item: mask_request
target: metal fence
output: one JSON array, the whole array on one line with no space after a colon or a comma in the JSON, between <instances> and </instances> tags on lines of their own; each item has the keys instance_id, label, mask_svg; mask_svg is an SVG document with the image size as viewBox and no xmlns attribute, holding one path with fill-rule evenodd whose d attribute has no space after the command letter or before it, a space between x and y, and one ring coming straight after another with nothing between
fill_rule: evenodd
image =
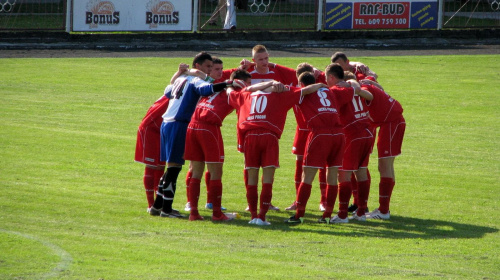
<instances>
[{"instance_id":1,"label":"metal fence","mask_svg":"<svg viewBox=\"0 0 500 280\"><path fill-rule=\"evenodd\" d=\"M237 29L246 30L317 30L317 20L318 0L301 1L283 0L246 0L248 1L241 1L245 4L236 11L237 25ZM198 16L198 24L200 31L218 31L222 29L226 12L225 5L226 0L201 0Z\"/></svg>"},{"instance_id":2,"label":"metal fence","mask_svg":"<svg viewBox=\"0 0 500 280\"><path fill-rule=\"evenodd\" d=\"M442 28L471 28L494 27L500 27L500 0L446 0L443 4L443 24Z\"/></svg>"},{"instance_id":3,"label":"metal fence","mask_svg":"<svg viewBox=\"0 0 500 280\"><path fill-rule=\"evenodd\" d=\"M0 0L0 30L58 30L65 31L66 0Z\"/></svg>"},{"instance_id":4,"label":"metal fence","mask_svg":"<svg viewBox=\"0 0 500 280\"><path fill-rule=\"evenodd\" d=\"M324 30L324 25L323 11L318 18L318 11L320 4L324 4L324 0L244 0L245 5L237 10L237 31L268 30ZM66 8L68 0L0 0L0 30L4 31L29 30L66 30ZM440 24L437 28L448 29L473 28L500 28L500 0L440 0ZM199 7L196 7L196 32L214 32L222 30L223 26L224 9L218 5L221 0L199 0Z\"/></svg>"}]
</instances>

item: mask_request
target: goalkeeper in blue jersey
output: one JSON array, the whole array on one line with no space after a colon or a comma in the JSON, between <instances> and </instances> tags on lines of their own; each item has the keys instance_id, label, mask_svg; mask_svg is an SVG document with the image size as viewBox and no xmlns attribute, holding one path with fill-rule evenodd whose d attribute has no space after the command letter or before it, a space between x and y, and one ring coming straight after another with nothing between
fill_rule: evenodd
<instances>
[{"instance_id":1,"label":"goalkeeper in blue jersey","mask_svg":"<svg viewBox=\"0 0 500 280\"><path fill-rule=\"evenodd\" d=\"M150 215L165 217L180 218L184 217L177 211L172 209L172 205L175 194L177 178L184 162L184 151L186 134L187 128L200 96L207 96L220 91L226 88L227 82L212 84L197 77L184 75L177 78L173 84L167 86L165 90L165 96L170 100L169 105L166 111L163 115L163 122L161 128L161 160L167 162L167 169L160 182L156 199L150 210ZM192 66L208 75L211 71L213 64L211 55L205 52L201 52L195 56Z\"/></svg>"}]
</instances>

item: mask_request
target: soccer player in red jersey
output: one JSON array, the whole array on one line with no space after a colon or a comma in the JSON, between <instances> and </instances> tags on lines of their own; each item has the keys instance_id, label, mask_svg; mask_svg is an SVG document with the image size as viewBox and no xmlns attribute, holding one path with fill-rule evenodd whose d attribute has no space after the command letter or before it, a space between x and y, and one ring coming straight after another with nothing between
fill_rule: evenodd
<instances>
[{"instance_id":1,"label":"soccer player in red jersey","mask_svg":"<svg viewBox=\"0 0 500 280\"><path fill-rule=\"evenodd\" d=\"M239 92L233 91L228 94L228 103L239 111L238 128L243 140L242 145L245 161L245 168L249 172L246 182L247 198L251 219L250 223L258 225L271 225L266 219L266 214L271 204L272 194L272 186L274 178L275 169L279 167L279 140L285 124L287 113L293 106L299 102L301 96L314 92L321 86L313 85L302 89L294 87L286 87L280 82L266 82L269 89L252 92L247 90ZM260 210L257 215L257 206L259 202L258 187L259 171L262 167L262 188L260 196Z\"/></svg>"},{"instance_id":2,"label":"soccer player in red jersey","mask_svg":"<svg viewBox=\"0 0 500 280\"><path fill-rule=\"evenodd\" d=\"M321 223L329 223L330 221L338 191L337 180L338 169L342 164L344 144L344 136L337 109L335 96L326 85L314 93L304 97L299 103L298 110L306 122L309 131L306 144L305 153L303 161L303 178L297 193L296 202L297 208L295 214L284 222L291 224L298 224L303 222L306 205L310 196L312 187L311 185L318 169L327 169L327 182L325 208L323 215L318 221ZM314 84L316 80L313 73L309 72L304 72L299 77L299 86L305 86Z\"/></svg>"},{"instance_id":3,"label":"soccer player in red jersey","mask_svg":"<svg viewBox=\"0 0 500 280\"><path fill-rule=\"evenodd\" d=\"M264 45L257 45L252 48L252 63L246 59L243 59L240 63L242 69L246 70L252 75L252 84L257 84L262 82L277 81L290 86L297 86L297 78L295 70L284 66L269 62L269 53L267 49ZM238 134L238 148L241 148L241 136ZM272 204L268 210L278 210L280 209ZM247 169L244 172L244 177L248 178ZM246 210L249 210L248 206Z\"/></svg>"},{"instance_id":4,"label":"soccer player in red jersey","mask_svg":"<svg viewBox=\"0 0 500 280\"><path fill-rule=\"evenodd\" d=\"M296 160L295 173L294 177L296 194L297 194L302 178L303 168L302 170L303 157L309 132L306 122L298 109L299 105L295 105L293 108L297 124L292 150L292 154L296 155ZM326 84L325 74L316 69L311 65L307 63L300 63L295 70L298 78L302 73L309 72L314 73L315 81L318 83ZM323 168L319 170L319 179L321 198L319 207L320 211L324 211L326 203L326 189L327 185L326 180L326 170ZM289 206L284 210L297 210L296 200Z\"/></svg>"},{"instance_id":5,"label":"soccer player in red jersey","mask_svg":"<svg viewBox=\"0 0 500 280\"><path fill-rule=\"evenodd\" d=\"M135 155L135 161L145 164L145 168L143 180L148 206L148 212L153 204L155 197L155 193L157 189L158 183L163 175L165 167L165 162L160 160L160 128L163 121L162 116L168 106L168 98L163 95L150 107L140 124L138 128Z\"/></svg>"},{"instance_id":6,"label":"soccer player in red jersey","mask_svg":"<svg viewBox=\"0 0 500 280\"><path fill-rule=\"evenodd\" d=\"M345 53L341 52L337 52L332 55L331 60L332 63L337 63L341 65L344 70L345 71L349 71L353 73L356 77L357 80L361 80L366 78L367 76L371 76L377 79L378 77L376 73L369 69L369 67L364 64L360 62L350 62Z\"/></svg>"},{"instance_id":7,"label":"soccer player in red jersey","mask_svg":"<svg viewBox=\"0 0 500 280\"><path fill-rule=\"evenodd\" d=\"M378 78L377 74L371 70L364 64L360 62L351 62L348 58L346 54L342 52L337 52L332 55L331 60L332 63L337 63L341 65L344 71L348 71L352 73L358 81L369 77L375 80ZM358 183L354 174L351 177L352 194L353 198L353 204L350 205L348 209L349 212L353 212L357 210L358 206ZM368 181L371 181L369 170L367 170ZM371 132L375 135L375 130Z\"/></svg>"},{"instance_id":8,"label":"soccer player in red jersey","mask_svg":"<svg viewBox=\"0 0 500 280\"><path fill-rule=\"evenodd\" d=\"M371 93L373 97L373 100L364 99L364 105L368 108L369 118L375 128L379 128L377 141L378 157L378 168L380 173L379 194L379 207L375 210L367 214L367 218L382 219L390 219L389 205L395 183L394 163L395 157L401 154L401 150L406 124L403 115L403 108L399 102L386 93L379 84L370 80L360 80L361 88Z\"/></svg>"},{"instance_id":9,"label":"soccer player in red jersey","mask_svg":"<svg viewBox=\"0 0 500 280\"><path fill-rule=\"evenodd\" d=\"M370 129L370 124L368 120L368 114L362 103L361 96L367 99L371 99L371 93L360 89L359 85L354 80L352 83L355 87L345 87L344 76L344 71L340 64L334 63L328 66L325 71L327 82L336 97L340 119L345 136L345 147L343 160L341 169L339 171L339 210L338 215L334 216L330 221L332 223L347 223L348 206L351 195L351 176L354 171L358 182L358 195L359 203L357 212L353 214L353 218L360 220L366 220L365 214L370 184L367 173L368 162L372 147L373 135Z\"/></svg>"},{"instance_id":10,"label":"soccer player in red jersey","mask_svg":"<svg viewBox=\"0 0 500 280\"><path fill-rule=\"evenodd\" d=\"M230 220L235 217L222 213L221 205L222 191L222 174L224 158L224 148L222 136L220 128L225 117L235 109L227 103L228 98L225 90L205 97L201 97L194 112L186 134L185 155L185 159L191 161L192 172L188 187L190 207L191 208L189 220L203 220L198 211L198 201L200 193L200 182L206 163L209 174L208 193L212 206L213 211L212 220L217 221L225 221ZM242 80L246 81L250 85L251 76L245 71L241 71L247 74L245 77L237 76Z\"/></svg>"},{"instance_id":11,"label":"soccer player in red jersey","mask_svg":"<svg viewBox=\"0 0 500 280\"><path fill-rule=\"evenodd\" d=\"M223 82L229 79L231 74L235 69L223 70L223 62L220 58L212 56L213 66L210 72L210 77L213 81L213 83L218 83ZM207 191L207 200L205 206L205 208L209 209L213 209L213 206L209 192L210 172L207 170L205 173L205 183ZM190 163L188 171L186 174L186 187L189 187L190 181L192 174L192 167ZM189 190L188 188L186 192L187 198L187 202L185 206L185 211L191 211L189 196ZM227 210L221 206L222 211Z\"/></svg>"},{"instance_id":12,"label":"soccer player in red jersey","mask_svg":"<svg viewBox=\"0 0 500 280\"><path fill-rule=\"evenodd\" d=\"M252 50L252 59L253 63L245 59L243 59L240 63L243 67L243 69L248 71L252 76L252 84L256 84L261 82L276 81L280 82L286 85L293 86L297 86L297 78L295 70L284 66L269 62L270 55L265 46L261 45L255 45Z\"/></svg>"}]
</instances>

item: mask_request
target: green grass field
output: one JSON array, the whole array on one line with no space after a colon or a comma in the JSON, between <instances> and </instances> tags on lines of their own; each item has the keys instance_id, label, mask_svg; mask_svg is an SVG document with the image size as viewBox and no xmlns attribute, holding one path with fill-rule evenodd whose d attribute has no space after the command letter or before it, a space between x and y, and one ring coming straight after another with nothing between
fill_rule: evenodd
<instances>
[{"instance_id":1,"label":"green grass field","mask_svg":"<svg viewBox=\"0 0 500 280\"><path fill-rule=\"evenodd\" d=\"M314 223L319 215L319 187L315 182L307 211L305 224L291 227L282 222L292 214L285 211L269 213L268 219L273 225L266 227L248 225L249 215L243 211L246 201L242 174L243 158L235 149L235 115L228 116L223 127L226 149L223 205L231 212L238 212L244 217L229 223L211 223L209 211L200 211L207 220L199 222L151 217L146 212L147 206L142 183L143 165L133 162L137 127L149 106L158 98L180 62L192 62L190 58L0 59L0 128L0 279L361 279L500 279L499 187L500 127L496 111L500 106L500 55L467 56L357 57L351 59L364 62L380 75L379 80L387 92L404 104L407 126L402 156L396 159L397 183L393 194L390 221L353 222L343 225L327 225ZM291 152L294 129L294 118L291 112L281 142L281 166L275 178L273 203L283 209L294 200L293 176L295 159ZM300 62L307 61L323 69L329 58L295 58L271 58L275 62L294 68ZM372 185L369 208L377 208L378 179L375 150L371 161ZM174 207L183 210L186 199L184 184L185 167L180 176ZM226 69L235 66L241 58L224 58ZM201 203L207 196L202 192Z\"/></svg>"}]
</instances>

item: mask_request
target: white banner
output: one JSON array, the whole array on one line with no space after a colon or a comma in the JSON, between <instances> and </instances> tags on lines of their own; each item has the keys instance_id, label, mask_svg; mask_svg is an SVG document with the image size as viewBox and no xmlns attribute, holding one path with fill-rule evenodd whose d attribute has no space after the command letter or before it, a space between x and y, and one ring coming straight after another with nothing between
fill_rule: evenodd
<instances>
[{"instance_id":1,"label":"white banner","mask_svg":"<svg viewBox=\"0 0 500 280\"><path fill-rule=\"evenodd\" d=\"M75 31L192 31L192 1L180 0L147 0L143 1L131 0L73 0L72 21L72 30Z\"/></svg>"}]
</instances>

